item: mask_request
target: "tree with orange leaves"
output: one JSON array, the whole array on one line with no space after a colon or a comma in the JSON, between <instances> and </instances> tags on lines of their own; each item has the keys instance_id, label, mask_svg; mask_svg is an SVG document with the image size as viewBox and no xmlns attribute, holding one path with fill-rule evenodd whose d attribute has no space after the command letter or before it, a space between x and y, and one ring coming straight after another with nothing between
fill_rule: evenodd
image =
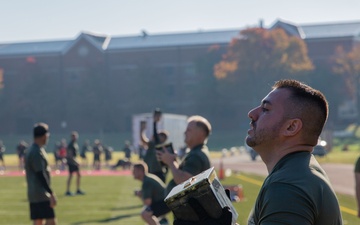
<instances>
[{"instance_id":1,"label":"tree with orange leaves","mask_svg":"<svg viewBox=\"0 0 360 225\"><path fill-rule=\"evenodd\" d=\"M356 102L358 114L360 111L360 45L358 44L353 47L350 51L346 52L342 46L338 46L335 52L334 61L333 72L342 76L344 81L347 88L347 93L350 97L352 99Z\"/></svg>"},{"instance_id":2,"label":"tree with orange leaves","mask_svg":"<svg viewBox=\"0 0 360 225\"><path fill-rule=\"evenodd\" d=\"M353 98L354 100L356 97L356 93L359 92L358 88L360 76L360 45L355 45L350 52L346 52L342 46L338 46L335 53L334 61L333 72L337 74L342 75L346 83L349 96Z\"/></svg>"},{"instance_id":3,"label":"tree with orange leaves","mask_svg":"<svg viewBox=\"0 0 360 225\"><path fill-rule=\"evenodd\" d=\"M232 40L225 55L221 61L214 66L214 74L217 79L223 80L224 85L229 93L229 86L233 85L235 90L240 85L252 93L256 90L266 89L264 85L272 85L277 80L283 78L288 78L300 74L304 72L313 70L313 65L307 54L307 47L304 41L298 37L289 35L282 29L277 29L269 30L261 28L250 28L241 31L239 37ZM254 101L258 101L259 97L265 93L259 93L254 96Z\"/></svg>"}]
</instances>

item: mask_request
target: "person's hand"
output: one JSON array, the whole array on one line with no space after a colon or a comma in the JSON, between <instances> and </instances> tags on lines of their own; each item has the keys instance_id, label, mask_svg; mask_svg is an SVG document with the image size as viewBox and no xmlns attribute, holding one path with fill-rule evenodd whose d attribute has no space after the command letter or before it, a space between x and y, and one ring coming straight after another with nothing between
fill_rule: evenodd
<instances>
[{"instance_id":1,"label":"person's hand","mask_svg":"<svg viewBox=\"0 0 360 225\"><path fill-rule=\"evenodd\" d=\"M178 219L174 219L174 225L231 225L232 221L232 214L229 208L230 207L225 207L222 209L222 213L220 217L219 218L215 218L211 217L196 199L192 198L191 197L188 201L189 204L199 217L199 221L193 222L195 221L186 221Z\"/></svg>"},{"instance_id":2,"label":"person's hand","mask_svg":"<svg viewBox=\"0 0 360 225\"><path fill-rule=\"evenodd\" d=\"M153 117L154 122L159 122L161 118L161 113L157 112L154 112Z\"/></svg>"},{"instance_id":3,"label":"person's hand","mask_svg":"<svg viewBox=\"0 0 360 225\"><path fill-rule=\"evenodd\" d=\"M156 156L158 160L159 161L160 161L166 164L166 165L170 165L172 162L176 160L176 155L171 153L164 147L163 150L156 150Z\"/></svg>"},{"instance_id":4,"label":"person's hand","mask_svg":"<svg viewBox=\"0 0 360 225\"><path fill-rule=\"evenodd\" d=\"M141 198L142 196L142 191L140 190L135 190L134 193L134 195Z\"/></svg>"},{"instance_id":5,"label":"person's hand","mask_svg":"<svg viewBox=\"0 0 360 225\"><path fill-rule=\"evenodd\" d=\"M142 131L146 130L147 126L145 121L141 121L140 126L140 130Z\"/></svg>"},{"instance_id":6,"label":"person's hand","mask_svg":"<svg viewBox=\"0 0 360 225\"><path fill-rule=\"evenodd\" d=\"M55 194L53 194L55 193L51 194L50 199L50 207L53 208L57 205L57 200Z\"/></svg>"}]
</instances>

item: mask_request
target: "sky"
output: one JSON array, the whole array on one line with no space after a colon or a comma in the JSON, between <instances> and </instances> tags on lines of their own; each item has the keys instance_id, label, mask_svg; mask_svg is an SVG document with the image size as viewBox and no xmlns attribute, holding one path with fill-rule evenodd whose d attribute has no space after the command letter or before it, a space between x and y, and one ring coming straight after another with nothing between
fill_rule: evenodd
<instances>
[{"instance_id":1,"label":"sky","mask_svg":"<svg viewBox=\"0 0 360 225\"><path fill-rule=\"evenodd\" d=\"M122 36L139 35L143 29L150 35L156 34L220 30L251 27L257 26L262 19L265 27L271 26L278 18L297 24L308 24L353 21L360 21L360 0L303 0L299 1L287 0L175 0L41 0L2 0L0 10L0 43L6 43L53 40L74 39L83 31L112 36Z\"/></svg>"}]
</instances>

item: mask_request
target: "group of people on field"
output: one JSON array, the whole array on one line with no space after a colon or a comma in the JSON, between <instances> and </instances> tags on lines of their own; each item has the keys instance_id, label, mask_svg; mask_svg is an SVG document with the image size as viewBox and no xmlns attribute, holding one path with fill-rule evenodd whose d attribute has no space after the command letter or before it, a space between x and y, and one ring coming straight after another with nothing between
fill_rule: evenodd
<instances>
[{"instance_id":1,"label":"group of people on field","mask_svg":"<svg viewBox=\"0 0 360 225\"><path fill-rule=\"evenodd\" d=\"M245 139L247 145L251 147L259 154L266 166L269 174L261 188L253 208L248 218L248 225L285 224L339 225L343 223L339 203L336 195L325 172L312 154L313 148L316 144L328 117L328 103L324 95L319 91L299 81L289 79L277 81L268 95L263 98L260 105L249 111L250 127ZM144 221L150 225L159 225L162 217L172 210L165 211L164 199L173 187L202 172L211 166L206 144L211 131L211 126L205 117L197 116L190 116L185 133L185 142L188 148L187 153L182 160L178 161L176 153L171 153L164 148L157 151L154 145L158 145L161 141L159 137L160 132L156 131L156 122L160 120L154 112L153 136L151 139L141 138L147 146L144 161L134 166L133 173L135 179L142 181L142 189L134 193L142 199L144 206L141 215ZM188 203L198 215L199 221L190 221L174 216L174 225L232 225L232 214L228 207L224 207L221 216L210 215L196 199L192 199ZM172 180L166 183L166 171L170 171L172 175Z\"/></svg>"},{"instance_id":2,"label":"group of people on field","mask_svg":"<svg viewBox=\"0 0 360 225\"><path fill-rule=\"evenodd\" d=\"M259 105L249 111L249 129L245 138L247 145L251 147L259 154L266 166L269 173L260 189L253 208L248 217L247 225L284 224L339 225L343 224L340 208L337 197L325 172L311 153L318 140L328 116L328 103L324 95L319 91L299 81L287 79L277 81L270 92L261 100ZM164 202L165 197L173 187L210 168L211 164L207 142L212 130L210 122L202 116L197 115L189 117L184 140L188 150L182 160L178 160L176 153L161 145L160 131L157 131L156 124L161 118L161 112L154 112L154 131L152 137L142 139L146 149L145 159L133 166L133 177L142 182L141 190L135 191L135 195L140 197L144 206L141 212L141 216L148 225L159 225L164 216L171 211ZM35 125L33 130L34 142L30 147L25 156L25 165L31 218L35 224L41 224L44 219L48 225L57 224L54 208L57 203L57 198L51 187L50 179L49 166L44 148L50 135L48 125L40 123ZM183 218L174 217L173 225L232 225L232 214L225 205L220 216L210 215L196 199L191 199L187 203L200 218L196 221L190 221ZM78 146L76 142L78 134L72 133L67 158L76 156ZM78 164L70 159L69 175L78 170ZM166 179L169 172L172 178L168 183Z\"/></svg>"},{"instance_id":3,"label":"group of people on field","mask_svg":"<svg viewBox=\"0 0 360 225\"><path fill-rule=\"evenodd\" d=\"M89 161L88 156L91 152L93 155L93 161L92 166L94 170L100 170L102 164L101 159L103 159L106 167L109 167L109 162L112 158L113 148L110 146L103 145L99 139L95 139L93 145L90 145L90 140L85 140L83 144L79 150L79 154L81 161L82 166L87 167L89 166ZM55 164L56 170L65 170L67 163L67 146L66 139L62 139L61 141L55 143L54 152Z\"/></svg>"},{"instance_id":4,"label":"group of people on field","mask_svg":"<svg viewBox=\"0 0 360 225\"><path fill-rule=\"evenodd\" d=\"M21 141L20 141L16 147L16 153L18 157L19 162L18 166L20 170L24 170L24 158L26 151L27 147L28 149L28 144L23 140ZM2 140L0 140L0 162L2 163L2 167L0 167L0 171L4 171L6 170L5 159L5 155L6 147Z\"/></svg>"}]
</instances>

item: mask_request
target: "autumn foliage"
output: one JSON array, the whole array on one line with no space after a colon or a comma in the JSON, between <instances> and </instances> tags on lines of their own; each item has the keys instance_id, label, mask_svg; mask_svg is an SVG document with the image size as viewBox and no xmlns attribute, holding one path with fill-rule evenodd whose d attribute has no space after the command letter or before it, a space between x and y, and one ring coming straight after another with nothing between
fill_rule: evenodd
<instances>
[{"instance_id":1,"label":"autumn foliage","mask_svg":"<svg viewBox=\"0 0 360 225\"><path fill-rule=\"evenodd\" d=\"M239 36L231 41L227 52L223 55L223 59L214 66L214 73L216 78L221 79L228 78L232 75L241 76L266 76L275 78L281 76L289 74L293 75L299 72L308 71L313 69L313 65L307 54L307 46L301 38L294 36L289 36L284 30L280 29L269 30L261 28L250 28L241 31Z\"/></svg>"},{"instance_id":2,"label":"autumn foliage","mask_svg":"<svg viewBox=\"0 0 360 225\"><path fill-rule=\"evenodd\" d=\"M347 89L349 93L348 94L354 98L356 95L357 89L359 88L360 70L360 45L355 45L352 50L348 52L346 52L342 46L337 47L335 54L334 61L333 72L342 76L344 80L347 87Z\"/></svg>"}]
</instances>

